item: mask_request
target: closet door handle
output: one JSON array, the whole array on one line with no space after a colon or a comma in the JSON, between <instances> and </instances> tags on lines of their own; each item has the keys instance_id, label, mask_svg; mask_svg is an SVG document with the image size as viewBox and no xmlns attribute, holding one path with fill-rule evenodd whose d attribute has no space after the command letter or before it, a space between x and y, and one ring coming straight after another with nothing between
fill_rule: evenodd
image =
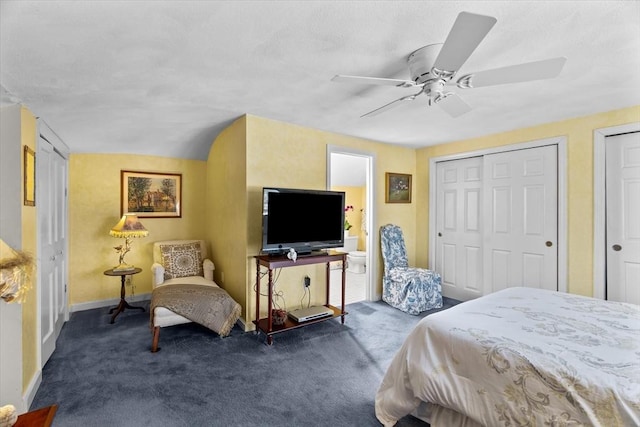
<instances>
[{"instance_id":1,"label":"closet door handle","mask_svg":"<svg viewBox=\"0 0 640 427\"><path fill-rule=\"evenodd\" d=\"M546 241L545 245L548 247L550 247L554 244L550 241Z\"/></svg>"},{"instance_id":2,"label":"closet door handle","mask_svg":"<svg viewBox=\"0 0 640 427\"><path fill-rule=\"evenodd\" d=\"M612 249L615 251L620 251L622 249L621 245L617 244L616 244L612 246Z\"/></svg>"}]
</instances>

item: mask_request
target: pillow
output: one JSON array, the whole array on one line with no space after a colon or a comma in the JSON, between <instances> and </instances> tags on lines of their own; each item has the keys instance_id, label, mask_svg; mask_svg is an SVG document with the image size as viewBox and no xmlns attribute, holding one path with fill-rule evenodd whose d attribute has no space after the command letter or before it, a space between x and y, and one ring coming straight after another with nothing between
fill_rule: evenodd
<instances>
[{"instance_id":1,"label":"pillow","mask_svg":"<svg viewBox=\"0 0 640 427\"><path fill-rule=\"evenodd\" d=\"M193 242L191 243L164 245L160 245L160 250L162 258L162 263L165 269L164 280L190 276L203 276L203 272L201 248L199 242Z\"/></svg>"}]
</instances>

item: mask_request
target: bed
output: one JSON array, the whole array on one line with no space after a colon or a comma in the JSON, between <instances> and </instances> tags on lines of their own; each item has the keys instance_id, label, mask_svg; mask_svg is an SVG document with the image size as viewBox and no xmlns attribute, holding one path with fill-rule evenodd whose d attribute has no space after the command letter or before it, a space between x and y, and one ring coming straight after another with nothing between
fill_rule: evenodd
<instances>
[{"instance_id":1,"label":"bed","mask_svg":"<svg viewBox=\"0 0 640 427\"><path fill-rule=\"evenodd\" d=\"M428 316L419 322L407 338L387 369L375 400L376 417L384 426L392 426L402 417L412 414L434 426L577 426L584 425L607 426L640 426L640 306L532 288L509 288Z\"/></svg>"}]
</instances>

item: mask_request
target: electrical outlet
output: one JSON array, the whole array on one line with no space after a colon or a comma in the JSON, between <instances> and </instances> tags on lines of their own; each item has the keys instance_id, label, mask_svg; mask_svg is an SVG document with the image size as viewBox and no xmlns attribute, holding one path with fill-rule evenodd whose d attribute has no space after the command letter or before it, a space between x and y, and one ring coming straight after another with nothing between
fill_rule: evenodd
<instances>
[{"instance_id":1,"label":"electrical outlet","mask_svg":"<svg viewBox=\"0 0 640 427\"><path fill-rule=\"evenodd\" d=\"M131 286L132 281L131 276L127 276L125 282L126 286Z\"/></svg>"},{"instance_id":2,"label":"electrical outlet","mask_svg":"<svg viewBox=\"0 0 640 427\"><path fill-rule=\"evenodd\" d=\"M309 276L305 276L304 279L304 287L307 288L309 287L311 283L310 278Z\"/></svg>"}]
</instances>

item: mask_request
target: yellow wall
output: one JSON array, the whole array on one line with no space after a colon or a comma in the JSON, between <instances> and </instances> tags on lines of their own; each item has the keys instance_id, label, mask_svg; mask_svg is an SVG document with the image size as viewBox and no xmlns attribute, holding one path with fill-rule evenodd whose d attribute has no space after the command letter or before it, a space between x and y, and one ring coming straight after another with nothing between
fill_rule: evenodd
<instances>
[{"instance_id":1,"label":"yellow wall","mask_svg":"<svg viewBox=\"0 0 640 427\"><path fill-rule=\"evenodd\" d=\"M565 136L567 140L568 174L568 292L588 296L593 296L593 131L596 129L640 121L640 106L628 108L557 122L476 138L426 148L417 150L418 169L417 174L417 224L418 240L422 243L416 247L419 264L426 267L428 263L428 224L429 158L489 148L559 136Z\"/></svg>"},{"instance_id":2,"label":"yellow wall","mask_svg":"<svg viewBox=\"0 0 640 427\"><path fill-rule=\"evenodd\" d=\"M214 274L215 281L231 295L245 310L248 291L246 286L247 280L246 261L248 256L246 247L247 233L246 154L246 118L243 116L228 127L218 136L211 147L207 163L207 183L206 206L207 238L212 248L212 258L216 267ZM242 316L246 319L246 314L243 310Z\"/></svg>"},{"instance_id":3,"label":"yellow wall","mask_svg":"<svg viewBox=\"0 0 640 427\"><path fill-rule=\"evenodd\" d=\"M261 190L263 186L324 189L326 184L326 151L329 144L373 153L375 157L376 222L372 229L377 231L380 225L393 222L403 227L410 263L427 267L429 158L562 135L567 136L569 169L569 292L592 295L592 207L593 129L640 120L640 106L416 150L302 127L249 115L239 119L221 133L212 146L207 162L147 156L100 154L72 154L70 160L69 206L70 242L69 304L116 298L118 294L118 281L102 275L103 271L113 266L118 259L113 247L121 242L108 236L108 230L117 222L120 211L120 169L183 173L183 217L179 219L141 219L151 233L147 238L136 240L126 260L143 268L143 272L134 277L135 293L150 293L151 245L153 241L175 238L205 238L209 243L216 266L215 279L243 306L243 317L250 322L254 316L255 254L259 253L261 241ZM303 292L302 278L308 274L318 286L325 281L323 267L310 266L282 271L280 286L285 293L289 310L297 307ZM413 174L413 204L384 204L385 172ZM324 295L320 286L313 291L314 302L321 302ZM378 264L382 265L378 250Z\"/></svg>"},{"instance_id":4,"label":"yellow wall","mask_svg":"<svg viewBox=\"0 0 640 427\"><path fill-rule=\"evenodd\" d=\"M120 169L176 173L183 173L183 217L179 219L141 218L142 222L150 233L148 237L134 240L132 250L127 256L126 261L142 268L144 272L132 277L136 294L150 293L151 289L152 242L166 239L205 238L209 244L215 265L215 280L243 306L243 317L250 322L254 316L255 254L259 253L261 241L262 186L324 189L326 185L326 152L328 144L348 147L374 153L377 164L375 183L377 195L377 219L380 224L394 222L405 229L410 261L415 260L415 204L384 204L384 172L415 173L415 150L311 129L252 116L244 116L223 131L213 143L207 162L148 156L109 154L71 154L69 168L69 301L70 305L117 298L119 282L112 277L103 276L102 272L116 264L117 256L113 248L122 242L107 235L108 231L120 217ZM286 288L288 308L298 306L302 293L302 278L308 273L318 287L314 292L314 303L323 302L324 269L319 265L296 271L283 271L281 284Z\"/></svg>"},{"instance_id":5,"label":"yellow wall","mask_svg":"<svg viewBox=\"0 0 640 427\"><path fill-rule=\"evenodd\" d=\"M410 261L415 259L415 204L384 204L385 172L394 172L415 174L415 150L312 129L253 116L247 116L247 177L246 181L248 202L247 209L247 279L249 319L253 319L255 315L253 288L255 281L255 262L251 257L260 251L261 239L262 187L282 187L312 189L326 189L326 154L328 145L347 147L373 153L376 158L376 170L375 181L377 224L372 224L375 231L379 225L394 222L405 230ZM300 300L303 295L303 277L308 274L312 280L312 304L323 303L325 275L324 265L299 267L282 270L276 288L284 293L288 309L300 308ZM378 256L380 269L382 264L379 251L373 256ZM266 307L265 297L260 308ZM378 282L378 293L382 285Z\"/></svg>"},{"instance_id":6,"label":"yellow wall","mask_svg":"<svg viewBox=\"0 0 640 427\"><path fill-rule=\"evenodd\" d=\"M32 286L22 305L22 340L23 368L22 372L23 378L23 392L26 390L39 369L37 365L37 346L38 338L37 329L38 325L37 310L37 273L34 269L31 279ZM22 204L22 250L33 255L35 260L37 256L36 228L37 224L36 207L23 205ZM21 107L21 145L30 147L34 152L36 149L36 138L37 130L36 119L28 109ZM23 180L21 195L24 195L24 182ZM20 167L24 168L23 160ZM24 156L23 148L21 150L22 156Z\"/></svg>"},{"instance_id":7,"label":"yellow wall","mask_svg":"<svg viewBox=\"0 0 640 427\"><path fill-rule=\"evenodd\" d=\"M247 116L247 189L249 201L247 253L248 257L259 254L261 246L262 187L281 187L311 189L326 189L326 144L313 130L252 116ZM325 278L324 270L318 265L282 269L276 284L276 291L283 291L287 311L300 308L300 301L303 295L303 279L306 274L311 278L312 304L324 303L324 295L321 291ZM252 290L255 282L255 261L249 257L246 268L250 273L247 279L247 288ZM255 318L255 294L248 298L249 319ZM262 316L266 315L266 297L261 300ZM262 282L263 290L262 294L266 295L266 277ZM292 216L303 214L304 207L300 207L300 212L292 212Z\"/></svg>"},{"instance_id":8,"label":"yellow wall","mask_svg":"<svg viewBox=\"0 0 640 427\"><path fill-rule=\"evenodd\" d=\"M135 294L151 293L152 242L161 240L203 238L207 223L205 212L205 192L206 162L202 161L149 156L112 154L71 154L69 165L69 304L73 304L119 298L120 280L116 278L102 275L104 271L117 265L118 256L113 247L122 244L124 240L111 237L108 232L120 219L120 170L127 170L182 174L182 218L140 218L149 233L148 237L133 240L132 249L126 256L126 261L143 269L141 273L132 277ZM131 288L126 289L127 296L131 295Z\"/></svg>"}]
</instances>

